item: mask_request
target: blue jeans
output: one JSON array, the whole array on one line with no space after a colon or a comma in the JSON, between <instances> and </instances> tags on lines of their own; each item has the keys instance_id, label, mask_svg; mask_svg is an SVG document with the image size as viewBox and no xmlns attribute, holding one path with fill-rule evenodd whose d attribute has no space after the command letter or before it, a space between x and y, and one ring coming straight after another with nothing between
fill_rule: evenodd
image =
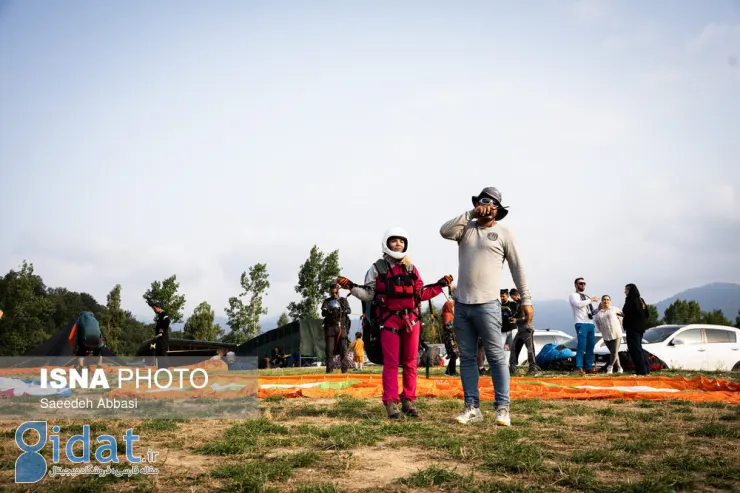
<instances>
[{"instance_id":1,"label":"blue jeans","mask_svg":"<svg viewBox=\"0 0 740 493\"><path fill-rule=\"evenodd\" d=\"M595 325L587 323L576 323L575 328L577 337L576 366L577 369L583 369L583 364L584 352L585 354L585 362L586 370L590 370L593 368L594 360L595 332Z\"/></svg>"},{"instance_id":2,"label":"blue jeans","mask_svg":"<svg viewBox=\"0 0 740 493\"><path fill-rule=\"evenodd\" d=\"M510 403L510 377L501 333L502 317L500 300L489 303L470 305L455 301L454 324L460 359L460 371L465 403L480 407L478 386L479 378L479 369L477 363L477 343L479 336L482 340L483 348L490 366L491 375L494 387L495 405L508 407Z\"/></svg>"}]
</instances>

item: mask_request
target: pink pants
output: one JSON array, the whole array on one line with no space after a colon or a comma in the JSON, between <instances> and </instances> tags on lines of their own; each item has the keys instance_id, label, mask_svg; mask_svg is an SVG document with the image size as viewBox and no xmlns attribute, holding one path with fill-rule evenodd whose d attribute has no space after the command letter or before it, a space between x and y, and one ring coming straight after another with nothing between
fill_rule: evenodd
<instances>
[{"instance_id":1,"label":"pink pants","mask_svg":"<svg viewBox=\"0 0 740 493\"><path fill-rule=\"evenodd\" d=\"M398 375L399 359L403 369L403 391L400 398L416 401L417 364L418 350L420 334L420 323L416 323L411 332L406 332L405 326L397 335L385 329L380 331L380 339L383 355L383 372L382 376L383 386L382 400L384 404L391 402L399 402L398 387Z\"/></svg>"}]
</instances>

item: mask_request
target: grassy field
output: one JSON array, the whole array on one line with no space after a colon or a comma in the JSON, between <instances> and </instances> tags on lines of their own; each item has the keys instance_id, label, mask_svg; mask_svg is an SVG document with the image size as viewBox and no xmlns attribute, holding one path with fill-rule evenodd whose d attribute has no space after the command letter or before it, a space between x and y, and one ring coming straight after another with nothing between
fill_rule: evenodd
<instances>
[{"instance_id":1,"label":"grassy field","mask_svg":"<svg viewBox=\"0 0 740 493\"><path fill-rule=\"evenodd\" d=\"M94 433L107 432L119 436L131 425L141 437L136 451L151 448L160 452L157 465L161 473L150 477L45 479L37 485L21 487L13 484L13 470L18 451L13 443L13 423L0 423L0 485L14 491L64 492L145 491L235 491L316 492L355 491L468 491L472 492L569 491L609 492L740 491L740 406L679 401L514 401L511 406L512 428L494 427L491 402L481 404L487 420L482 425L461 426L453 420L462 408L459 399L419 399L420 419L387 420L379 399L367 400L342 397L335 399L297 399L269 398L260 403L260 419L245 422L205 420L95 421ZM59 422L65 436L81 432L80 422ZM702 374L710 378L732 378L732 374ZM292 373L296 370L270 370L259 374Z\"/></svg>"}]
</instances>

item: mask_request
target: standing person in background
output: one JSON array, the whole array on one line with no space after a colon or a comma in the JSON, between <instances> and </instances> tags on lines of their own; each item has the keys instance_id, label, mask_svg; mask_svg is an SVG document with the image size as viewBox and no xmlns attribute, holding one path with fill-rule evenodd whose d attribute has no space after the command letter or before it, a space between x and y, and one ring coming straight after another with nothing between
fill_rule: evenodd
<instances>
[{"instance_id":1,"label":"standing person in background","mask_svg":"<svg viewBox=\"0 0 740 493\"><path fill-rule=\"evenodd\" d=\"M159 301L150 301L149 304L157 315L156 325L155 326L154 353L157 368L167 368L167 357L169 346L169 337L170 319L163 307L163 303Z\"/></svg>"},{"instance_id":2,"label":"standing person in background","mask_svg":"<svg viewBox=\"0 0 740 493\"><path fill-rule=\"evenodd\" d=\"M575 371L580 374L592 373L597 373L593 366L594 360L595 332L595 325L593 321L593 308L591 303L600 301L598 297L589 297L584 294L586 283L583 278L577 278L574 282L576 291L570 295L569 300L573 312L576 334L578 343L576 352ZM584 369L584 355L585 357L585 372Z\"/></svg>"},{"instance_id":3,"label":"standing person in background","mask_svg":"<svg viewBox=\"0 0 740 493\"><path fill-rule=\"evenodd\" d=\"M618 373L624 373L619 361L618 352L622 337L622 324L620 319L624 316L622 311L618 308L611 305L611 300L608 295L604 295L599 306L599 310L594 317L594 321L597 327L602 334L604 343L610 352L610 360L606 367L606 374L612 374L615 368Z\"/></svg>"},{"instance_id":4,"label":"standing person in background","mask_svg":"<svg viewBox=\"0 0 740 493\"><path fill-rule=\"evenodd\" d=\"M645 376L649 375L649 367L642 348L642 338L644 333L647 329L649 313L647 306L642 298L638 289L634 284L628 284L625 288L625 293L626 297L624 306L622 310L624 315L623 323L626 334L627 344L630 357L635 367L635 373L639 376Z\"/></svg>"},{"instance_id":5,"label":"standing person in background","mask_svg":"<svg viewBox=\"0 0 740 493\"><path fill-rule=\"evenodd\" d=\"M440 233L443 238L456 241L458 245L459 275L455 299L455 331L460 354L460 369L464 395L465 406L461 414L456 418L459 423L465 424L483 421L479 397L479 370L476 366L477 342L480 336L487 357L494 387L496 418L496 425L510 426L510 378L507 358L503 347L500 290L500 274L506 261L516 286L522 295L522 311L529 324L532 320L534 312L523 266L519 257L518 246L513 233L499 222L510 212L502 204L501 192L494 187L488 187L472 198L473 208L441 225Z\"/></svg>"},{"instance_id":6,"label":"standing person in background","mask_svg":"<svg viewBox=\"0 0 740 493\"><path fill-rule=\"evenodd\" d=\"M354 367L359 370L363 370L364 358L365 351L364 350L364 342L362 338L362 332L356 332L355 339L352 343L351 348L354 354Z\"/></svg>"},{"instance_id":7,"label":"standing person in background","mask_svg":"<svg viewBox=\"0 0 740 493\"><path fill-rule=\"evenodd\" d=\"M330 296L322 302L321 310L321 314L324 319L323 324L325 339L325 353L326 374L332 373L334 364L333 361L336 354L340 355L340 365L342 373L347 373L348 369L347 355L349 342L348 338L349 320L348 314L351 313L350 305L346 297L339 297L339 285L335 284L330 287Z\"/></svg>"},{"instance_id":8,"label":"standing person in background","mask_svg":"<svg viewBox=\"0 0 740 493\"><path fill-rule=\"evenodd\" d=\"M534 328L533 324L526 324L526 318L521 316L521 297L517 289L513 288L509 293L513 302L516 303L514 310L514 315L511 322L516 328L516 333L510 351L509 369L511 377L515 375L522 347L526 347L529 368L527 375L536 377L538 368L536 364L536 354L534 344Z\"/></svg>"},{"instance_id":9,"label":"standing person in background","mask_svg":"<svg viewBox=\"0 0 740 493\"><path fill-rule=\"evenodd\" d=\"M450 286L450 299L446 301L442 308L443 338L446 352L449 358L449 362L445 374L447 376L458 376L456 369L457 358L459 353L455 337L454 320L454 291Z\"/></svg>"},{"instance_id":10,"label":"standing person in background","mask_svg":"<svg viewBox=\"0 0 740 493\"><path fill-rule=\"evenodd\" d=\"M513 344L514 329L517 327L512 321L517 308L517 303L509 299L509 290L505 288L500 290L500 296L502 315L502 326L501 330L504 337L504 349L511 351Z\"/></svg>"}]
</instances>

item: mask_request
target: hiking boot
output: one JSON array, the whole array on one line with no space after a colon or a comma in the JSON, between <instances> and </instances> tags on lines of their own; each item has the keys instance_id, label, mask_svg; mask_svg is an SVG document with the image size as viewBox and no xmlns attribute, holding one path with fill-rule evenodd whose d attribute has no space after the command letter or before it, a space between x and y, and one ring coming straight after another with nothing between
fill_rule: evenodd
<instances>
[{"instance_id":1,"label":"hiking boot","mask_svg":"<svg viewBox=\"0 0 740 493\"><path fill-rule=\"evenodd\" d=\"M599 373L599 369L597 368L593 368L585 371L585 373L590 374L597 374Z\"/></svg>"},{"instance_id":2,"label":"hiking boot","mask_svg":"<svg viewBox=\"0 0 740 493\"><path fill-rule=\"evenodd\" d=\"M389 402L385 404L387 410L387 414L389 419L398 419L401 417L401 413L399 410L396 402Z\"/></svg>"},{"instance_id":3,"label":"hiking boot","mask_svg":"<svg viewBox=\"0 0 740 493\"><path fill-rule=\"evenodd\" d=\"M511 426L510 416L509 411L509 406L501 406L496 409L496 425L501 426Z\"/></svg>"},{"instance_id":4,"label":"hiking boot","mask_svg":"<svg viewBox=\"0 0 740 493\"><path fill-rule=\"evenodd\" d=\"M586 373L586 372L579 368L578 367L575 371L575 373L582 375L585 375Z\"/></svg>"},{"instance_id":5,"label":"hiking boot","mask_svg":"<svg viewBox=\"0 0 740 493\"><path fill-rule=\"evenodd\" d=\"M409 416L414 417L418 417L418 411L413 401L409 399L402 399L402 412Z\"/></svg>"},{"instance_id":6,"label":"hiking boot","mask_svg":"<svg viewBox=\"0 0 740 493\"><path fill-rule=\"evenodd\" d=\"M483 421L483 416L479 408L474 407L472 404L466 404L463 411L456 419L459 423L463 424L467 424L481 422Z\"/></svg>"},{"instance_id":7,"label":"hiking boot","mask_svg":"<svg viewBox=\"0 0 740 493\"><path fill-rule=\"evenodd\" d=\"M527 375L531 377L535 377L539 374L537 369L535 368L530 368L527 373Z\"/></svg>"}]
</instances>

